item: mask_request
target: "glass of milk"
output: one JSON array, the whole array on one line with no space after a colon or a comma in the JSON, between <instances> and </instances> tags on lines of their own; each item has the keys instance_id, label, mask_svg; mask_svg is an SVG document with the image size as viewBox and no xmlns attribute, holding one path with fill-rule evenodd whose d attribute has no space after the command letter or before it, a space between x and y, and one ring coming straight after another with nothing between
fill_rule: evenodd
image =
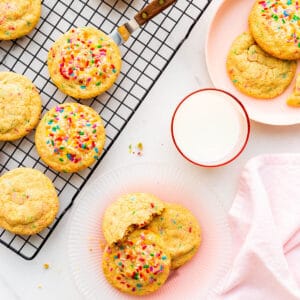
<instances>
[{"instance_id":1,"label":"glass of milk","mask_svg":"<svg viewBox=\"0 0 300 300\"><path fill-rule=\"evenodd\" d=\"M197 165L205 167L215 167L224 165L232 161L242 152L246 145L249 137L250 129L250 123L248 115L243 105L236 97L225 91L211 88L196 91L190 94L181 101L173 114L171 126L172 138L177 149L185 159Z\"/></svg>"}]
</instances>

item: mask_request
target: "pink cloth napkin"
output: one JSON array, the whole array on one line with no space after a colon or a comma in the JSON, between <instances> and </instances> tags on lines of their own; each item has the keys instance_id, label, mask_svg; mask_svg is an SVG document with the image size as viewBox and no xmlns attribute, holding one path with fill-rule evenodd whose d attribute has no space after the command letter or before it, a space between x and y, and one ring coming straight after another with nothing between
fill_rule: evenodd
<instances>
[{"instance_id":1,"label":"pink cloth napkin","mask_svg":"<svg viewBox=\"0 0 300 300\"><path fill-rule=\"evenodd\" d=\"M251 159L246 165L242 173L238 192L229 213L229 217L233 238L233 263L231 269L218 289L216 299L245 300L285 300L300 299L300 154L277 154L275 155L264 155Z\"/></svg>"}]
</instances>

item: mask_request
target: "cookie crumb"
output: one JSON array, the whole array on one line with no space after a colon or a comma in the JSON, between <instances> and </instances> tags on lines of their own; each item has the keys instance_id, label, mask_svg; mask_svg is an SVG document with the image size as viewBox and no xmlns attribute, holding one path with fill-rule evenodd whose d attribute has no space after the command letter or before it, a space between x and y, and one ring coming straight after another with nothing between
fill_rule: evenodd
<instances>
[{"instance_id":1,"label":"cookie crumb","mask_svg":"<svg viewBox=\"0 0 300 300\"><path fill-rule=\"evenodd\" d=\"M136 147L141 151L143 151L143 144L140 142L139 142Z\"/></svg>"},{"instance_id":2,"label":"cookie crumb","mask_svg":"<svg viewBox=\"0 0 300 300\"><path fill-rule=\"evenodd\" d=\"M44 269L49 269L50 265L47 263L46 263L43 265Z\"/></svg>"},{"instance_id":3,"label":"cookie crumb","mask_svg":"<svg viewBox=\"0 0 300 300\"><path fill-rule=\"evenodd\" d=\"M129 145L128 150L129 154L130 154L138 156L142 156L144 148L144 147L142 142L138 142L134 147L132 144Z\"/></svg>"},{"instance_id":4,"label":"cookie crumb","mask_svg":"<svg viewBox=\"0 0 300 300\"><path fill-rule=\"evenodd\" d=\"M130 154L132 154L132 144L130 144L128 148L129 155Z\"/></svg>"},{"instance_id":5,"label":"cookie crumb","mask_svg":"<svg viewBox=\"0 0 300 300\"><path fill-rule=\"evenodd\" d=\"M104 241L100 241L100 248L103 252L106 246L106 245Z\"/></svg>"}]
</instances>

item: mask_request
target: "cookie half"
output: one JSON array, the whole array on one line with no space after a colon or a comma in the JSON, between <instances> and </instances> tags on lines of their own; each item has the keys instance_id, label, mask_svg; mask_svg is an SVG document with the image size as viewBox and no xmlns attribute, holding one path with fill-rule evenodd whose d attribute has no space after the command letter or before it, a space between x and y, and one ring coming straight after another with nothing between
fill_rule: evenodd
<instances>
[{"instance_id":1,"label":"cookie half","mask_svg":"<svg viewBox=\"0 0 300 300\"><path fill-rule=\"evenodd\" d=\"M119 244L107 245L102 258L102 266L105 277L112 286L123 292L135 295L145 295L154 292L162 286L169 276L171 262L170 255L162 243L158 235L150 231L144 230L136 230L125 240Z\"/></svg>"},{"instance_id":2,"label":"cookie half","mask_svg":"<svg viewBox=\"0 0 300 300\"><path fill-rule=\"evenodd\" d=\"M191 259L196 254L201 242L201 230L198 222L194 215L186 208L178 204L168 203L161 215L154 218L147 228L158 235L163 241L167 250L171 256L171 266L173 270L181 266Z\"/></svg>"},{"instance_id":3,"label":"cookie half","mask_svg":"<svg viewBox=\"0 0 300 300\"><path fill-rule=\"evenodd\" d=\"M249 16L249 28L255 40L262 49L271 55L280 59L295 60L300 58L300 29L299 25L300 19L300 9L298 1L286 0L273 0L263 1L257 0L253 6Z\"/></svg>"},{"instance_id":4,"label":"cookie half","mask_svg":"<svg viewBox=\"0 0 300 300\"><path fill-rule=\"evenodd\" d=\"M50 49L48 56L48 66L51 79L60 90L66 94L75 98L85 99L97 96L109 89L113 84L119 75L121 67L121 56L119 48L111 38L101 31L95 28L85 27L83 28L72 29L59 38Z\"/></svg>"},{"instance_id":5,"label":"cookie half","mask_svg":"<svg viewBox=\"0 0 300 300\"><path fill-rule=\"evenodd\" d=\"M0 141L9 141L18 139L29 133L38 123L41 112L42 102L38 91L32 82L25 76L11 72L0 72Z\"/></svg>"},{"instance_id":6,"label":"cookie half","mask_svg":"<svg viewBox=\"0 0 300 300\"><path fill-rule=\"evenodd\" d=\"M232 44L228 54L226 64L227 72L234 86L240 91L245 94L256 98L271 99L281 94L290 84L295 74L297 65L296 61L286 60L282 60L271 56L258 46L250 33L246 32L236 38Z\"/></svg>"},{"instance_id":7,"label":"cookie half","mask_svg":"<svg viewBox=\"0 0 300 300\"><path fill-rule=\"evenodd\" d=\"M1 227L11 232L22 235L30 235L38 233L51 224L54 220L58 212L59 206L59 202L55 188L50 179L38 170L27 168L19 168L8 172L0 177L0 227Z\"/></svg>"},{"instance_id":8,"label":"cookie half","mask_svg":"<svg viewBox=\"0 0 300 300\"><path fill-rule=\"evenodd\" d=\"M105 210L102 226L104 236L108 244L113 244L123 239L136 228L141 228L147 225L155 215L161 214L165 206L161 200L152 194L144 193L129 193L131 194L122 195Z\"/></svg>"},{"instance_id":9,"label":"cookie half","mask_svg":"<svg viewBox=\"0 0 300 300\"><path fill-rule=\"evenodd\" d=\"M0 40L10 40L18 38L27 34L35 27L39 20L41 15L41 0L9 0L11 1L2 0L0 3Z\"/></svg>"}]
</instances>

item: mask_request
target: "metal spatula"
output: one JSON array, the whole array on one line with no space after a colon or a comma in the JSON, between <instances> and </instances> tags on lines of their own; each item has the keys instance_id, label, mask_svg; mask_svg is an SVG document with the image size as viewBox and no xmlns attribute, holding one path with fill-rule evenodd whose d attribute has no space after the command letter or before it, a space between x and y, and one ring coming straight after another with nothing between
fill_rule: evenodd
<instances>
[{"instance_id":1,"label":"metal spatula","mask_svg":"<svg viewBox=\"0 0 300 300\"><path fill-rule=\"evenodd\" d=\"M135 15L134 18L119 27L116 28L111 32L110 37L115 41L117 45L121 45L122 43L126 42L132 33L151 19L177 1L175 0L154 0L151 2Z\"/></svg>"}]
</instances>

